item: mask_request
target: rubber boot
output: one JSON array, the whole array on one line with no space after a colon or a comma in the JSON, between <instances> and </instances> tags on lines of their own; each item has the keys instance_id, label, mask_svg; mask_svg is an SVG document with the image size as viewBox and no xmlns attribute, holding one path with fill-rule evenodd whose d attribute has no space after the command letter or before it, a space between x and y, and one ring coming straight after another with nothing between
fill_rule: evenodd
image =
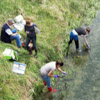
<instances>
[{"instance_id":1,"label":"rubber boot","mask_svg":"<svg viewBox=\"0 0 100 100\"><path fill-rule=\"evenodd\" d=\"M57 90L56 89L52 89L52 87L49 87L48 90L50 92L56 92Z\"/></svg>"},{"instance_id":2,"label":"rubber boot","mask_svg":"<svg viewBox=\"0 0 100 100\"><path fill-rule=\"evenodd\" d=\"M33 49L29 48L28 47L29 55L32 55L32 50Z\"/></svg>"},{"instance_id":3,"label":"rubber boot","mask_svg":"<svg viewBox=\"0 0 100 100\"><path fill-rule=\"evenodd\" d=\"M37 58L37 50L36 48L34 57Z\"/></svg>"},{"instance_id":4,"label":"rubber boot","mask_svg":"<svg viewBox=\"0 0 100 100\"><path fill-rule=\"evenodd\" d=\"M50 93L52 91L52 87L49 87L48 90Z\"/></svg>"},{"instance_id":5,"label":"rubber boot","mask_svg":"<svg viewBox=\"0 0 100 100\"><path fill-rule=\"evenodd\" d=\"M43 82L46 87L47 84L44 80Z\"/></svg>"}]
</instances>

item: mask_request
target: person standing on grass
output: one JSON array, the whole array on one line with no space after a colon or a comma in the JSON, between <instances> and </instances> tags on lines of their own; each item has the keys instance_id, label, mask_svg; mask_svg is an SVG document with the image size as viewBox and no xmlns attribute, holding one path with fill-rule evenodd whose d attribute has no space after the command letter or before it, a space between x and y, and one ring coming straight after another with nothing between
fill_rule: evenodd
<instances>
[{"instance_id":1,"label":"person standing on grass","mask_svg":"<svg viewBox=\"0 0 100 100\"><path fill-rule=\"evenodd\" d=\"M38 32L39 33L40 33L39 29L38 29L36 24L31 23L31 20L28 18L27 18L25 27L25 31L27 35L25 44L25 48L27 48L27 50L28 50L30 55L32 55L32 49L36 50L35 51L35 53L34 57L37 57L37 51L36 38L36 33L35 28ZM28 46L31 41L33 44L33 48L29 48Z\"/></svg>"},{"instance_id":2,"label":"person standing on grass","mask_svg":"<svg viewBox=\"0 0 100 100\"><path fill-rule=\"evenodd\" d=\"M90 28L88 27L85 29L81 27L77 28L71 31L70 34L70 39L68 43L69 46L72 42L74 40L76 47L77 51L79 49L79 45L78 34L79 36L82 35L86 44L89 49L90 47L90 46L87 41L86 39L86 35L89 34L90 30Z\"/></svg>"},{"instance_id":3,"label":"person standing on grass","mask_svg":"<svg viewBox=\"0 0 100 100\"><path fill-rule=\"evenodd\" d=\"M42 66L40 70L40 74L43 80L45 87L47 84L48 90L49 92L54 91L52 92L56 92L56 89L52 89L50 79L50 77L58 78L60 76L56 75L53 75L53 73L56 69L65 75L68 75L63 71L62 71L60 67L64 66L63 65L63 62L61 61L52 61L54 62L50 62L43 66Z\"/></svg>"},{"instance_id":4,"label":"person standing on grass","mask_svg":"<svg viewBox=\"0 0 100 100\"><path fill-rule=\"evenodd\" d=\"M9 19L7 23L3 25L2 29L1 30L1 41L2 41L6 43L11 43L12 40L16 40L17 47L20 48L21 46L21 42L20 38L18 34L13 32L11 29L11 27L14 23L15 22L11 19Z\"/></svg>"}]
</instances>

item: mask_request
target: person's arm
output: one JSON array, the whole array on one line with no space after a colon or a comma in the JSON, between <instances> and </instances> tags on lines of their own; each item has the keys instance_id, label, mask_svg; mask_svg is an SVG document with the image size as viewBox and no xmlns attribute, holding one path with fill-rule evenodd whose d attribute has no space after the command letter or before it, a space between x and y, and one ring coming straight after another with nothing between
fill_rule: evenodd
<instances>
[{"instance_id":1,"label":"person's arm","mask_svg":"<svg viewBox=\"0 0 100 100\"><path fill-rule=\"evenodd\" d=\"M16 32L15 34L11 34L11 36L14 36L18 34Z\"/></svg>"},{"instance_id":2,"label":"person's arm","mask_svg":"<svg viewBox=\"0 0 100 100\"><path fill-rule=\"evenodd\" d=\"M35 29L36 30L37 30L36 34L40 34L40 30L38 28L36 24L32 23Z\"/></svg>"},{"instance_id":3,"label":"person's arm","mask_svg":"<svg viewBox=\"0 0 100 100\"><path fill-rule=\"evenodd\" d=\"M86 39L86 35L84 35L84 41L88 46L88 43Z\"/></svg>"},{"instance_id":4,"label":"person's arm","mask_svg":"<svg viewBox=\"0 0 100 100\"><path fill-rule=\"evenodd\" d=\"M49 77L54 77L52 69L48 74Z\"/></svg>"},{"instance_id":5,"label":"person's arm","mask_svg":"<svg viewBox=\"0 0 100 100\"><path fill-rule=\"evenodd\" d=\"M84 35L84 40L88 48L90 48L90 46L87 41L86 39L86 35Z\"/></svg>"},{"instance_id":6,"label":"person's arm","mask_svg":"<svg viewBox=\"0 0 100 100\"><path fill-rule=\"evenodd\" d=\"M28 34L29 34L29 31L26 30L26 26L25 24L24 29L25 33Z\"/></svg>"},{"instance_id":7,"label":"person's arm","mask_svg":"<svg viewBox=\"0 0 100 100\"><path fill-rule=\"evenodd\" d=\"M61 69L62 68L57 68L58 71L63 72Z\"/></svg>"},{"instance_id":8,"label":"person's arm","mask_svg":"<svg viewBox=\"0 0 100 100\"><path fill-rule=\"evenodd\" d=\"M8 35L14 36L18 33L15 33L14 35L10 29L8 29L5 31Z\"/></svg>"},{"instance_id":9,"label":"person's arm","mask_svg":"<svg viewBox=\"0 0 100 100\"><path fill-rule=\"evenodd\" d=\"M35 33L40 34L40 30L35 26L35 30L37 30L37 32Z\"/></svg>"},{"instance_id":10,"label":"person's arm","mask_svg":"<svg viewBox=\"0 0 100 100\"><path fill-rule=\"evenodd\" d=\"M62 68L57 68L58 72L59 71L65 75L67 75L67 73L62 70L60 69Z\"/></svg>"},{"instance_id":11,"label":"person's arm","mask_svg":"<svg viewBox=\"0 0 100 100\"><path fill-rule=\"evenodd\" d=\"M60 76L56 75L53 75L53 71L51 70L48 74L49 78L50 77L58 78Z\"/></svg>"},{"instance_id":12,"label":"person's arm","mask_svg":"<svg viewBox=\"0 0 100 100\"><path fill-rule=\"evenodd\" d=\"M29 34L28 30L27 32L26 30L26 34Z\"/></svg>"}]
</instances>

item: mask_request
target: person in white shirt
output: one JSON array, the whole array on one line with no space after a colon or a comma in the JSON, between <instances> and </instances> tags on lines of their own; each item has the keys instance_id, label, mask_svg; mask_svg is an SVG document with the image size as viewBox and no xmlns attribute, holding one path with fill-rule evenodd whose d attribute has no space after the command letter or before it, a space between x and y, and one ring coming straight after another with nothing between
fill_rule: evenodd
<instances>
[{"instance_id":1,"label":"person in white shirt","mask_svg":"<svg viewBox=\"0 0 100 100\"><path fill-rule=\"evenodd\" d=\"M58 78L60 76L56 75L53 75L53 73L56 69L65 75L68 75L63 71L62 71L60 67L63 66L63 62L61 61L52 61L54 62L50 62L45 65L41 67L40 72L40 74L43 80L45 86L46 84L48 88L49 93L50 92L52 91L55 92L57 91L54 89L52 89L50 81L50 77Z\"/></svg>"}]
</instances>

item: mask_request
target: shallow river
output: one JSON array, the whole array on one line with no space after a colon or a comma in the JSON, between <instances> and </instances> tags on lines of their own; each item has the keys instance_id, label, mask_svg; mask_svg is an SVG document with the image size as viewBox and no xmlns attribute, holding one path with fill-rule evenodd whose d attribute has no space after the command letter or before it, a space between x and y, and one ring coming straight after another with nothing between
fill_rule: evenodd
<instances>
[{"instance_id":1,"label":"shallow river","mask_svg":"<svg viewBox=\"0 0 100 100\"><path fill-rule=\"evenodd\" d=\"M36 100L100 100L100 12L98 12L98 16L94 19L92 24L90 25L91 31L90 36L89 34L88 40L91 45L91 49L88 51L83 51L77 56L74 52L72 55L70 54L71 57L69 57L65 60L66 66L67 67L63 69L66 70L68 76L60 78L55 80L55 84L54 82L53 87L57 89L59 91L55 93L47 93L47 92L42 95ZM74 61L77 59L79 61ZM73 58L74 60L71 59ZM80 43L81 45L81 42ZM53 82L53 79L52 80Z\"/></svg>"}]
</instances>

